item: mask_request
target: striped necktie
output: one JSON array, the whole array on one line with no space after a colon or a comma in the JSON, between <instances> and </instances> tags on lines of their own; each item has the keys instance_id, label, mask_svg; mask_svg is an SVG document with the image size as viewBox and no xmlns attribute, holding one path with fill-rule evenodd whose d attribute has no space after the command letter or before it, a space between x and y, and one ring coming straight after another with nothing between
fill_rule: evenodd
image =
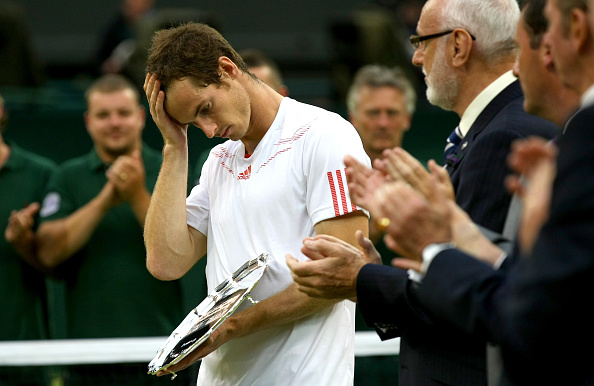
<instances>
[{"instance_id":1,"label":"striped necktie","mask_svg":"<svg viewBox=\"0 0 594 386\"><path fill-rule=\"evenodd\" d=\"M453 161L454 154L456 150L461 142L463 138L463 136L458 125L453 132L449 135L444 151L444 164L449 161Z\"/></svg>"}]
</instances>

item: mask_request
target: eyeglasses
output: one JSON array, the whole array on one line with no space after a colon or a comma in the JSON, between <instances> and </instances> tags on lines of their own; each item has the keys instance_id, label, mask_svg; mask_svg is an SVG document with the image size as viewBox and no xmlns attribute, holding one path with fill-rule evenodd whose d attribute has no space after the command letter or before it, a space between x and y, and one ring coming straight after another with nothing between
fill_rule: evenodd
<instances>
[{"instance_id":1,"label":"eyeglasses","mask_svg":"<svg viewBox=\"0 0 594 386\"><path fill-rule=\"evenodd\" d=\"M420 36L414 35L410 36L410 42L416 52L418 50L422 47L422 42L432 39L447 35L455 31L456 30L449 30L444 32L428 35ZM474 37L471 33L470 35L472 39L472 40L476 40L475 35Z\"/></svg>"}]
</instances>

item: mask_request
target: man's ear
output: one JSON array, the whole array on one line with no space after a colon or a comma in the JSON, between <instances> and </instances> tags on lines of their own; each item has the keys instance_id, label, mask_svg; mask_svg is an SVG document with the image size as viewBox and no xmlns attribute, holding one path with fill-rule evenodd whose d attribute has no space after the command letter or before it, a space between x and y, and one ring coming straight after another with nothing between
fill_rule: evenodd
<instances>
[{"instance_id":1,"label":"man's ear","mask_svg":"<svg viewBox=\"0 0 594 386\"><path fill-rule=\"evenodd\" d=\"M228 76L232 79L237 78L241 72L235 63L229 58L225 56L221 56L218 60L219 65L219 69L221 76L221 80Z\"/></svg>"},{"instance_id":2,"label":"man's ear","mask_svg":"<svg viewBox=\"0 0 594 386\"><path fill-rule=\"evenodd\" d=\"M461 67L465 65L469 60L473 45L473 41L472 37L469 32L463 29L455 29L452 33L452 47L451 51L452 55L452 65L455 67Z\"/></svg>"},{"instance_id":3,"label":"man's ear","mask_svg":"<svg viewBox=\"0 0 594 386\"><path fill-rule=\"evenodd\" d=\"M543 63L545 68L550 72L554 72L554 66L553 57L550 48L551 47L547 44L541 43L540 53L540 57Z\"/></svg>"},{"instance_id":4,"label":"man's ear","mask_svg":"<svg viewBox=\"0 0 594 386\"><path fill-rule=\"evenodd\" d=\"M590 39L590 27L588 19L588 15L582 10L577 8L575 8L571 11L569 29L570 37L575 43L575 48L580 52L590 48L589 45L592 43Z\"/></svg>"}]
</instances>

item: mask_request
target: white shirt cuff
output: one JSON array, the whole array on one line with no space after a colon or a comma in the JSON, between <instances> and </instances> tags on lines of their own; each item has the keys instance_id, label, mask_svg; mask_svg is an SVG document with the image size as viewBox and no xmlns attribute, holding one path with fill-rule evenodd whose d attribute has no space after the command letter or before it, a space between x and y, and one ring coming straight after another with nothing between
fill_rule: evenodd
<instances>
[{"instance_id":1,"label":"white shirt cuff","mask_svg":"<svg viewBox=\"0 0 594 386\"><path fill-rule=\"evenodd\" d=\"M499 269L507 257L508 256L504 251L499 258L496 261L494 265L495 270L496 269Z\"/></svg>"},{"instance_id":2,"label":"white shirt cuff","mask_svg":"<svg viewBox=\"0 0 594 386\"><path fill-rule=\"evenodd\" d=\"M420 273L409 269L408 273L409 279L417 283L421 283L424 276L435 256L444 250L456 248L455 243L451 242L441 243L431 244L424 248L422 255L423 260L422 264L422 268Z\"/></svg>"}]
</instances>

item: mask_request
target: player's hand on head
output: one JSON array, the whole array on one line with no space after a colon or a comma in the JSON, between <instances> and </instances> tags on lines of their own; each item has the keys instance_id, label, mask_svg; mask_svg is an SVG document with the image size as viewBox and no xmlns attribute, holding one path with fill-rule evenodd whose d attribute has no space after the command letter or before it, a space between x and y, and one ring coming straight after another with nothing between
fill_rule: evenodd
<instances>
[{"instance_id":1,"label":"player's hand on head","mask_svg":"<svg viewBox=\"0 0 594 386\"><path fill-rule=\"evenodd\" d=\"M161 84L155 74L147 74L143 88L146 94L148 100L150 113L155 123L163 136L165 144L176 144L182 142L186 145L187 137L188 124L181 124L173 119L165 110L165 92L161 88Z\"/></svg>"}]
</instances>

